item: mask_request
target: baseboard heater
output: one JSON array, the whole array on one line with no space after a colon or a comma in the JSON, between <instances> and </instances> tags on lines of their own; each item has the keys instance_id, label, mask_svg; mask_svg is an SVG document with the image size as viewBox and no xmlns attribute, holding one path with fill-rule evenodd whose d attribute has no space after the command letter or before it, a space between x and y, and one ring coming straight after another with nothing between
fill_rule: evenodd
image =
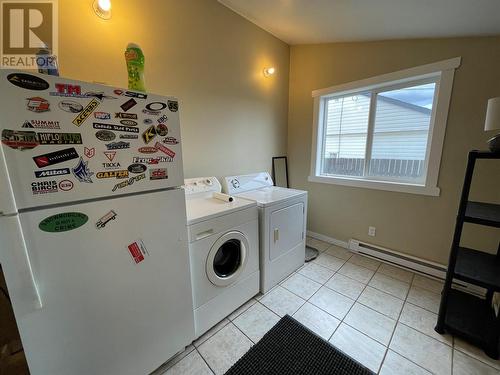
<instances>
[{"instance_id":1,"label":"baseboard heater","mask_svg":"<svg viewBox=\"0 0 500 375\"><path fill-rule=\"evenodd\" d=\"M428 261L392 250L387 249L379 246L367 243L354 239L349 239L348 246L351 251L364 255L377 260L397 266L444 281L446 274L447 268L443 265L434 262ZM485 294L485 289L476 286L459 280L454 280L453 284L458 289L464 289L471 293L472 293L482 296Z\"/></svg>"}]
</instances>

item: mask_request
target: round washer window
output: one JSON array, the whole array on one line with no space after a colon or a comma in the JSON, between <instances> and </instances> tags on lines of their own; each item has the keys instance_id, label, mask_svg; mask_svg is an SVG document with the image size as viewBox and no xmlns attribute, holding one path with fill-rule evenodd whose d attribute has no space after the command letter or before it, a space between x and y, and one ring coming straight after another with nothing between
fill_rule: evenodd
<instances>
[{"instance_id":1,"label":"round washer window","mask_svg":"<svg viewBox=\"0 0 500 375\"><path fill-rule=\"evenodd\" d=\"M217 251L214 257L213 264L214 271L217 276L224 278L230 276L236 272L240 266L242 258L241 253L241 241L235 239L231 239L222 244Z\"/></svg>"},{"instance_id":2,"label":"round washer window","mask_svg":"<svg viewBox=\"0 0 500 375\"><path fill-rule=\"evenodd\" d=\"M206 272L209 279L215 286L227 286L236 281L243 270L247 259L247 250L249 247L248 240L240 231L230 231L221 236L212 246L208 254L206 262Z\"/></svg>"}]
</instances>

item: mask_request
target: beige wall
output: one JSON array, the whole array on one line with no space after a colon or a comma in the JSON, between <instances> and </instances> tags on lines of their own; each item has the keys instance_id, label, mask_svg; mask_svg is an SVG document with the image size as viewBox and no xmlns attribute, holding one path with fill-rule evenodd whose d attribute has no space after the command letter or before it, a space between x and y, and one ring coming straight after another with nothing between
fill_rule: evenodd
<instances>
[{"instance_id":1,"label":"beige wall","mask_svg":"<svg viewBox=\"0 0 500 375\"><path fill-rule=\"evenodd\" d=\"M309 205L308 229L344 241L353 238L363 240L433 261L447 263L466 162L467 152L472 149L484 149L486 140L492 135L483 132L487 98L500 96L500 38L485 38L417 40L291 46L288 152L291 186L309 190ZM313 102L310 91L441 60L457 56L462 56L462 65L456 72L438 185L441 189L441 197L435 197L314 183L309 183ZM500 164L485 161L478 170L478 183L473 186L472 196L476 199L491 199L500 202ZM500 236L499 230L467 226L464 237L464 244L488 251L496 250ZM377 237L367 237L368 225L377 227Z\"/></svg>"},{"instance_id":2,"label":"beige wall","mask_svg":"<svg viewBox=\"0 0 500 375\"><path fill-rule=\"evenodd\" d=\"M148 90L155 93L176 95L180 100L184 166L186 178L204 175L223 175L271 169L271 157L285 153L287 125L289 49L287 45L213 0L113 0L112 20L102 21L91 11L92 0L59 0L59 49L61 74L75 79L104 82L110 85L127 86L126 69L123 54L128 42L139 43L146 56L146 82ZM275 66L278 72L274 77L266 79L262 74L264 66Z\"/></svg>"}]
</instances>

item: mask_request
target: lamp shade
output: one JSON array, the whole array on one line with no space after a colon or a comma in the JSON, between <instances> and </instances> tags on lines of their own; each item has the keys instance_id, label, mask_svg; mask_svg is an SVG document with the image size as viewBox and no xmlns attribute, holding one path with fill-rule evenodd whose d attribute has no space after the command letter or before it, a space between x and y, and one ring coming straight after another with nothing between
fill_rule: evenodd
<instances>
[{"instance_id":1,"label":"lamp shade","mask_svg":"<svg viewBox=\"0 0 500 375\"><path fill-rule=\"evenodd\" d=\"M488 100L485 124L485 131L497 130L500 129L500 97L495 97L497 98L492 98Z\"/></svg>"}]
</instances>

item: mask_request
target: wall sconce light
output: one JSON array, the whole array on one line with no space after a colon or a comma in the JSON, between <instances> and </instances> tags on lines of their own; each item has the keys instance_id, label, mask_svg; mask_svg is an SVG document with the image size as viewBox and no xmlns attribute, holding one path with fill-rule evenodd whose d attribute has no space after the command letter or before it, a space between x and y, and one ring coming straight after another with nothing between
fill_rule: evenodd
<instances>
[{"instance_id":1,"label":"wall sconce light","mask_svg":"<svg viewBox=\"0 0 500 375\"><path fill-rule=\"evenodd\" d=\"M275 74L276 70L274 67L266 67L268 68L264 68L263 73L265 77L269 77Z\"/></svg>"},{"instance_id":2,"label":"wall sconce light","mask_svg":"<svg viewBox=\"0 0 500 375\"><path fill-rule=\"evenodd\" d=\"M109 0L94 0L93 3L93 8L96 15L103 19L108 20L111 18L111 1Z\"/></svg>"}]
</instances>

